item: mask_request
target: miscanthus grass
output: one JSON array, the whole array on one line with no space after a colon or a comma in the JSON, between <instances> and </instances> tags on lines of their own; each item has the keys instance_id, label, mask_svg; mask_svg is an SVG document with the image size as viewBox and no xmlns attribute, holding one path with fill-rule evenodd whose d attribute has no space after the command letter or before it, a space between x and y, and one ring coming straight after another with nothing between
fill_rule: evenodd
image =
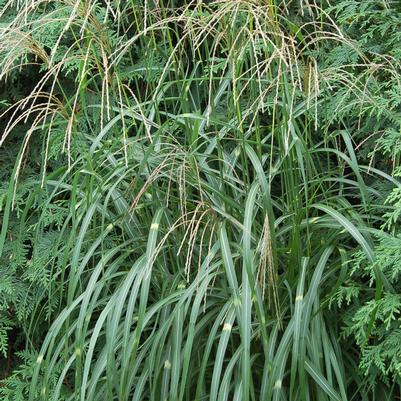
<instances>
[{"instance_id":1,"label":"miscanthus grass","mask_svg":"<svg viewBox=\"0 0 401 401\"><path fill-rule=\"evenodd\" d=\"M322 3L311 1L153 1L37 0L2 2L0 36L0 78L8 88L15 82L24 83L18 95L3 112L2 147L19 139L4 198L0 249L5 253L14 219L18 219L18 233L30 233L32 270L46 282L21 324L26 334L26 346L35 356L25 392L27 400L153 400L268 401L351 400L354 393L363 395L364 380L350 355L353 351L339 346L339 319L327 303L345 279L348 254L359 248L370 262L375 258L372 236L380 226L384 195L369 184L373 178L394 182L391 176L359 161L354 140L346 125L333 122L347 110L377 107L366 83L374 80L379 67L394 75L395 68L387 58L375 64L338 28ZM353 64L325 65L325 49L344 45L358 60ZM20 185L33 151L37 160L29 191L16 209ZM394 289L378 268L375 272L377 298ZM50 231L52 251L44 261L35 249ZM360 70L360 80L353 80L352 69ZM332 100L340 91L344 95L333 104Z\"/></svg>"}]
</instances>

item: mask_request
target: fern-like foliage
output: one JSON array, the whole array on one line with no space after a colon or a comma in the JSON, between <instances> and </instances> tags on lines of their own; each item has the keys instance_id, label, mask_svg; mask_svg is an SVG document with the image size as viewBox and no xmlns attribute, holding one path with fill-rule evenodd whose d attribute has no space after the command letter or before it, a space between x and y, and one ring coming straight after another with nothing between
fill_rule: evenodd
<instances>
[{"instance_id":1,"label":"fern-like foliage","mask_svg":"<svg viewBox=\"0 0 401 401\"><path fill-rule=\"evenodd\" d=\"M363 254L359 252L354 254L350 273L352 278L348 286L339 290L335 296L339 306L344 302L348 305L343 332L344 336L353 338L361 350L361 357L359 366L372 383L379 379L391 380L401 383L401 354L400 350L401 338L401 298L400 294L401 288L401 236L382 235L379 240L379 244L376 248L376 258L374 262L369 262ZM377 286L378 272L383 275L394 288L394 293L385 293L378 298L374 290ZM366 287L365 282L369 283L370 287Z\"/></svg>"},{"instance_id":2,"label":"fern-like foliage","mask_svg":"<svg viewBox=\"0 0 401 401\"><path fill-rule=\"evenodd\" d=\"M37 354L27 351L16 352L16 356L19 360L18 367L6 379L2 381L2 386L0 386L0 396L3 401L24 401L29 398L30 388L30 381L32 377L37 359ZM50 387L54 386L57 382L57 376L60 372L55 371L50 375L48 383ZM59 401L67 400L69 395L67 386L64 386L62 391L58 398ZM40 396L40 390L34 394L36 398Z\"/></svg>"}]
</instances>

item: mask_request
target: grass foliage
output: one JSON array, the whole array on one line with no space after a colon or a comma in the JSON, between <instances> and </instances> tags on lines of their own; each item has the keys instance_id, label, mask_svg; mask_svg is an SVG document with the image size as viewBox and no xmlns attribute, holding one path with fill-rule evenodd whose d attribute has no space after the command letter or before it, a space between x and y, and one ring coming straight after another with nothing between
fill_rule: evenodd
<instances>
[{"instance_id":1,"label":"grass foliage","mask_svg":"<svg viewBox=\"0 0 401 401\"><path fill-rule=\"evenodd\" d=\"M2 0L0 15L0 106L2 178L0 204L3 222L0 237L0 350L4 355L6 378L0 391L4 400L157 401L207 400L326 401L397 399L400 389L400 312L397 222L401 208L398 174L400 121L399 40L400 9L384 1L348 2L215 0L211 1L144 0Z\"/></svg>"}]
</instances>

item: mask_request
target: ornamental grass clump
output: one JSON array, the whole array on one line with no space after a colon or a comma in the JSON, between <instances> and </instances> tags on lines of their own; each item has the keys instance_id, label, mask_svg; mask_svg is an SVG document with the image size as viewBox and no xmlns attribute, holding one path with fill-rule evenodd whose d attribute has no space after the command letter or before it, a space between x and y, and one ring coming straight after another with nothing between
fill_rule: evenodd
<instances>
[{"instance_id":1,"label":"ornamental grass clump","mask_svg":"<svg viewBox=\"0 0 401 401\"><path fill-rule=\"evenodd\" d=\"M386 57L372 59L369 52L343 30L332 8L315 2L218 0L207 2L180 1L12 0L2 4L0 32L0 78L5 100L0 110L2 155L11 150L0 194L3 221L0 238L5 294L0 300L0 350L7 354L10 330L18 330L23 362L0 390L6 399L46 400L175 400L300 400L349 400L364 382L352 347L340 344L341 306L328 308L349 277L348 262L356 251L371 265L376 299L395 292L394 284L375 262L375 237L390 206L383 201L398 181L380 165L369 165L369 158L360 156L357 130L367 113L379 115L386 107L377 103L377 89L384 70L395 83L399 67ZM333 55L341 50L351 59L341 64ZM9 323L9 310L17 310L16 321ZM373 183L379 179L387 190L379 191ZM392 387L383 380L378 387L387 390ZM366 401L373 390L360 395ZM373 325L376 317L372 314L367 323Z\"/></svg>"}]
</instances>

